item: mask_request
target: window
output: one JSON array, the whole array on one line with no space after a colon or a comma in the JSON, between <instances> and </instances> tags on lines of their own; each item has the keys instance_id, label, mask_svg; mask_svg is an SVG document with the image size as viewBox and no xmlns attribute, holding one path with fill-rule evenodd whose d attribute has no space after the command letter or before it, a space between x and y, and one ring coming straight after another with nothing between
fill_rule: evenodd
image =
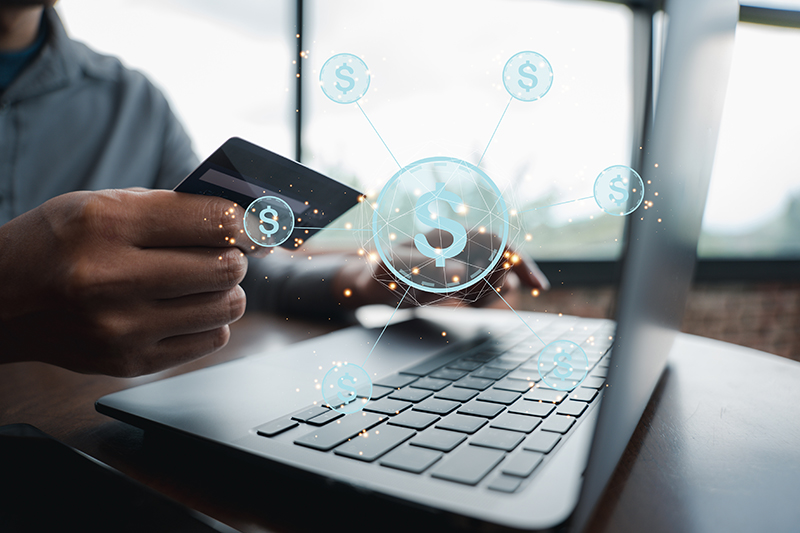
<instances>
[{"instance_id":1,"label":"window","mask_svg":"<svg viewBox=\"0 0 800 533\"><path fill-rule=\"evenodd\" d=\"M140 70L163 89L194 141L196 153L203 159L231 136L242 137L289 157L294 157L295 85L295 2L291 0L227 0L223 2L197 2L190 0L83 0L58 3L58 10L71 36L100 52L117 56L128 66Z\"/></svg>"},{"instance_id":2,"label":"window","mask_svg":"<svg viewBox=\"0 0 800 533\"><path fill-rule=\"evenodd\" d=\"M794 66L800 54L800 29L754 24L740 23L737 29L732 68L725 105L710 189L698 251L701 258L800 258L800 172L796 156L800 145L800 101L797 97L797 88L800 84L800 71Z\"/></svg>"},{"instance_id":3,"label":"window","mask_svg":"<svg viewBox=\"0 0 800 533\"><path fill-rule=\"evenodd\" d=\"M554 68L554 85L542 100L529 103L512 101L480 165L521 210L591 196L594 180L601 170L615 164L630 164L632 137L631 11L625 6L595 2L449 0L445 1L409 0L398 2L306 0L304 18L304 47L309 53L304 63L303 162L376 197L384 183L399 169L356 104L342 105L328 100L317 85L322 64L335 53L348 52L362 57L372 72L371 87L359 103L401 166L429 156L446 155L477 164L510 98L502 84L501 71L507 60L518 51L533 50L546 56ZM620 253L624 220L604 214L592 199L527 213L523 223L532 240L524 242L526 251L538 259L615 259ZM323 233L310 246L352 245L354 239L340 232Z\"/></svg>"}]
</instances>

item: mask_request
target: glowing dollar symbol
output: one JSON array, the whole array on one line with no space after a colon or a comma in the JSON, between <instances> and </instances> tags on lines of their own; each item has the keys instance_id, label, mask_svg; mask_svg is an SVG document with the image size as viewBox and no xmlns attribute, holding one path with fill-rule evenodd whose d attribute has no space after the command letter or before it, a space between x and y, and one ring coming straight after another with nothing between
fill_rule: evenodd
<instances>
[{"instance_id":1,"label":"glowing dollar symbol","mask_svg":"<svg viewBox=\"0 0 800 533\"><path fill-rule=\"evenodd\" d=\"M355 87L355 80L351 77L342 72L346 72L351 75L354 73L354 70L345 63L344 62L341 66L336 69L335 73L336 77L343 81L347 82L348 86L342 86L337 80L335 87L344 94L351 90Z\"/></svg>"},{"instance_id":2,"label":"glowing dollar symbol","mask_svg":"<svg viewBox=\"0 0 800 533\"><path fill-rule=\"evenodd\" d=\"M556 366L553 372L555 376L559 378L563 381L573 373L573 369L571 365L571 354L564 353L559 350L559 353L554 356L554 363Z\"/></svg>"},{"instance_id":3,"label":"glowing dollar symbol","mask_svg":"<svg viewBox=\"0 0 800 533\"><path fill-rule=\"evenodd\" d=\"M435 266L440 267L445 267L445 259L454 257L466 247L466 231L462 225L455 221L439 216L431 207L438 199L447 202L454 211L460 207L463 202L459 196L454 193L444 190L445 183L437 183L434 191L429 191L420 197L415 207L416 218L421 223L432 228L449 232L453 237L453 242L450 246L443 250L434 249L427 240L424 234L420 233L415 235L414 242L417 248L424 256L435 259Z\"/></svg>"},{"instance_id":4,"label":"glowing dollar symbol","mask_svg":"<svg viewBox=\"0 0 800 533\"><path fill-rule=\"evenodd\" d=\"M268 224L270 227L269 229L265 228L263 224L259 226L259 230L268 237L270 237L278 231L279 227L277 220L278 213L269 205L265 209L261 210L259 217L262 223ZM272 215L268 217L268 213Z\"/></svg>"},{"instance_id":5,"label":"glowing dollar symbol","mask_svg":"<svg viewBox=\"0 0 800 533\"><path fill-rule=\"evenodd\" d=\"M609 194L609 199L619 206L628 199L629 195L626 188L623 188L624 180L618 175L610 181L609 185L609 189L614 192ZM619 198L616 197L614 193L620 193L622 196Z\"/></svg>"},{"instance_id":6,"label":"glowing dollar symbol","mask_svg":"<svg viewBox=\"0 0 800 533\"><path fill-rule=\"evenodd\" d=\"M531 84L529 85L522 80L518 80L519 86L527 91L529 91L537 85L538 81L536 77L533 73L536 72L536 67L529 62L531 61L526 61L525 64L521 65L518 70L519 75L529 80L530 80ZM531 71L525 70L529 68Z\"/></svg>"},{"instance_id":7,"label":"glowing dollar symbol","mask_svg":"<svg viewBox=\"0 0 800 533\"><path fill-rule=\"evenodd\" d=\"M357 395L355 387L351 385L344 383L345 380L349 381L353 385L355 381L354 378L349 375L349 373L347 373L338 379L338 384L339 388L351 392L343 395L342 391L338 391L337 395L341 401L345 403L349 403L355 399Z\"/></svg>"}]
</instances>

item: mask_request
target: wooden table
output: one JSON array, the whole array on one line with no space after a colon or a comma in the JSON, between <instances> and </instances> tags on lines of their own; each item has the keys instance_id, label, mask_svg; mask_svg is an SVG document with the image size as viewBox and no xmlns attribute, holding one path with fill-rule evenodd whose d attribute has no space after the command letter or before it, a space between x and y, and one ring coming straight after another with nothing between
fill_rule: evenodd
<instances>
[{"instance_id":1,"label":"wooden table","mask_svg":"<svg viewBox=\"0 0 800 533\"><path fill-rule=\"evenodd\" d=\"M609 485L589 528L593 532L632 531L665 532L800 531L800 364L768 354L702 338L682 335L673 351L669 367L647 409ZM234 325L231 343L221 351L202 360L152 376L124 379L79 374L37 363L22 363L0 366L0 425L27 422L176 500L244 532L310 530L319 527L308 506L321 513L347 509L343 519L357 512L340 503L324 504L337 498L326 488L276 483L245 463L200 455L191 448L167 444L137 429L97 413L92 405L97 398L121 389L240 357L264 349L272 349L331 331L337 326L254 314ZM685 354L702 347L702 356L690 358ZM389 503L381 512L397 512Z\"/></svg>"}]
</instances>

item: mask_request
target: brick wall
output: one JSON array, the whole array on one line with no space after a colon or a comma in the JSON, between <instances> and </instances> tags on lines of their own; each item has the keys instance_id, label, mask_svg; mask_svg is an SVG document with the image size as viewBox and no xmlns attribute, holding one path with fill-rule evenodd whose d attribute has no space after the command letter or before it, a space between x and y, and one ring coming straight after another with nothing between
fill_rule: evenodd
<instances>
[{"instance_id":1,"label":"brick wall","mask_svg":"<svg viewBox=\"0 0 800 533\"><path fill-rule=\"evenodd\" d=\"M771 282L767 283L699 283L693 287L688 300L682 330L686 332L754 348L800 361L800 282ZM593 317L609 317L612 312L616 292L613 287L582 287L553 289L536 297L526 296L519 301L520 308Z\"/></svg>"}]
</instances>

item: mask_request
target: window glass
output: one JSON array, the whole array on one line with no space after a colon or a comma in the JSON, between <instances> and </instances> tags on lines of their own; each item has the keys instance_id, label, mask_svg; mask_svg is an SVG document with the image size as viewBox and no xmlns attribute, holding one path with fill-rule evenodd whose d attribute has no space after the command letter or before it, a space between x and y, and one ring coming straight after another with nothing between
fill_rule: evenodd
<instances>
[{"instance_id":1,"label":"window glass","mask_svg":"<svg viewBox=\"0 0 800 533\"><path fill-rule=\"evenodd\" d=\"M797 156L800 145L800 101L797 97L797 89L800 85L800 71L796 67L796 58L800 57L800 29L741 23L737 30L731 75L728 87L709 195L698 250L700 257L753 258L800 258L800 171L797 164Z\"/></svg>"},{"instance_id":2,"label":"window glass","mask_svg":"<svg viewBox=\"0 0 800 533\"><path fill-rule=\"evenodd\" d=\"M440 0L410 0L388 3L369 0L315 1L305 1L304 47L308 52L304 65L303 158L306 164L369 193L373 199L398 168L382 139L403 167L422 158L443 155L477 164L497 126L497 130L480 166L523 210L591 196L595 178L605 167L630 164L632 137L632 16L628 7L602 2ZM528 212L524 217L525 233L532 237L524 243L526 250L539 259L611 259L619 256L624 219L604 214L592 199ZM368 92L359 102L380 138L355 104L344 105L328 100L319 87L320 69L330 56L346 51L365 60L373 77ZM512 101L498 128L498 123L510 98L502 83L501 72L507 60L517 52L533 50L547 57L554 71L553 88L537 102ZM352 245L353 236L343 231L329 231L310 242L310 246Z\"/></svg>"},{"instance_id":3,"label":"window glass","mask_svg":"<svg viewBox=\"0 0 800 533\"><path fill-rule=\"evenodd\" d=\"M165 92L195 143L195 149L200 157L204 158L231 136L239 136L290 157L294 157L295 67L292 62L296 53L294 1L288 0L70 0L58 3L58 10L71 36L100 52L117 56L128 66L142 71Z\"/></svg>"}]
</instances>

